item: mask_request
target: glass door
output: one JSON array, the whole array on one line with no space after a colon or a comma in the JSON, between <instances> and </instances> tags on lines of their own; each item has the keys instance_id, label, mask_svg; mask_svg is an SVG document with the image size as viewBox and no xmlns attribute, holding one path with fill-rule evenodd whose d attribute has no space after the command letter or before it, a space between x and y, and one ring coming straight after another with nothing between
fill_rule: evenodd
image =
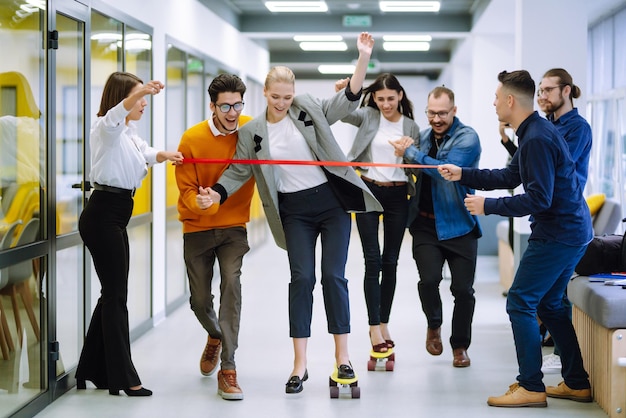
<instances>
[{"instance_id":1,"label":"glass door","mask_svg":"<svg viewBox=\"0 0 626 418\"><path fill-rule=\"evenodd\" d=\"M85 29L88 13L87 7L76 2L62 2L56 12L54 29L58 32L58 48L54 50L52 62L54 78L52 85L54 107L52 144L54 148L56 229L56 247L55 280L50 285L51 306L50 344L51 350L50 383L58 388L52 393L61 393L73 384L73 373L77 365L82 345L86 318L90 316L85 301L86 290L85 283L89 283L91 268L84 268L92 263L78 233L78 220L84 206L89 188L84 178L88 161L86 146L86 135L88 131L88 119L85 114L86 103L85 74L87 47Z\"/></svg>"}]
</instances>

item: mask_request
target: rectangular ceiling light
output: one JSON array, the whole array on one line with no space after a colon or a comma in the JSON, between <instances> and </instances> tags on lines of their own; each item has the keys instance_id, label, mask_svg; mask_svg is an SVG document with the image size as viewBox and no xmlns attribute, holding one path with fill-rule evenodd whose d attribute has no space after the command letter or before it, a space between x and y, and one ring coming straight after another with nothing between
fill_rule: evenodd
<instances>
[{"instance_id":1,"label":"rectangular ceiling light","mask_svg":"<svg viewBox=\"0 0 626 418\"><path fill-rule=\"evenodd\" d=\"M394 42L428 42L432 41L432 36L428 35L383 35L383 41Z\"/></svg>"},{"instance_id":2,"label":"rectangular ceiling light","mask_svg":"<svg viewBox=\"0 0 626 418\"><path fill-rule=\"evenodd\" d=\"M300 12L304 13L311 12L328 12L328 7L324 1L265 1L265 6L269 11L278 13L283 12Z\"/></svg>"},{"instance_id":3,"label":"rectangular ceiling light","mask_svg":"<svg viewBox=\"0 0 626 418\"><path fill-rule=\"evenodd\" d=\"M383 42L383 46L384 50L389 51L428 51L430 48L430 43L426 42Z\"/></svg>"},{"instance_id":4,"label":"rectangular ceiling light","mask_svg":"<svg viewBox=\"0 0 626 418\"><path fill-rule=\"evenodd\" d=\"M344 42L301 42L299 45L302 50L307 51L347 51L347 44Z\"/></svg>"},{"instance_id":5,"label":"rectangular ceiling light","mask_svg":"<svg viewBox=\"0 0 626 418\"><path fill-rule=\"evenodd\" d=\"M294 41L299 42L336 42L343 41L343 37L340 35L295 35L293 38Z\"/></svg>"},{"instance_id":6,"label":"rectangular ceiling light","mask_svg":"<svg viewBox=\"0 0 626 418\"><path fill-rule=\"evenodd\" d=\"M438 12L440 9L440 1L379 1L379 7L381 11L386 12Z\"/></svg>"},{"instance_id":7,"label":"rectangular ceiling light","mask_svg":"<svg viewBox=\"0 0 626 418\"><path fill-rule=\"evenodd\" d=\"M353 74L355 69L355 65L347 64L323 64L318 66L318 71L322 74L343 74L348 75Z\"/></svg>"}]
</instances>

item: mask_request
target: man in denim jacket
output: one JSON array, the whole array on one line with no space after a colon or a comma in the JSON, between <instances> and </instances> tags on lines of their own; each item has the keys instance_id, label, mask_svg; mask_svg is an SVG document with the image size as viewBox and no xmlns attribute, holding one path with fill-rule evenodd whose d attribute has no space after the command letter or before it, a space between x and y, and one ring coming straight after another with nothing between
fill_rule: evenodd
<instances>
[{"instance_id":1,"label":"man in denim jacket","mask_svg":"<svg viewBox=\"0 0 626 418\"><path fill-rule=\"evenodd\" d=\"M439 355L444 351L441 339L442 305L439 289L444 262L448 262L451 274L451 289L455 302L452 319L450 342L453 352L453 367L466 367L471 364L467 352L471 342L471 328L475 304L474 290L473 286L475 273L477 253L477 241L482 234L477 217L466 210L463 201L466 195L475 193L472 189L456 182L447 182L439 174L436 168L419 169L416 193L411 199L408 226L413 239L413 257L416 262L420 278L418 285L419 294L427 322L426 350L432 355ZM450 163L463 167L477 167L481 152L478 134L470 127L465 125L457 118L453 91L441 85L429 92L426 113L430 127L421 133L419 142L413 144L406 138L393 142L397 155L403 155L407 162L426 165L436 165Z\"/></svg>"}]
</instances>

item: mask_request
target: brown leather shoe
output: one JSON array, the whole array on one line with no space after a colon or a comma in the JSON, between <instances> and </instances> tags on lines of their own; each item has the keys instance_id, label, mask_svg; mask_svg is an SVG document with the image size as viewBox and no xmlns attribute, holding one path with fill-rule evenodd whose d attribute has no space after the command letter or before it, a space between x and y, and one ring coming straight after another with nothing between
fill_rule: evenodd
<instances>
[{"instance_id":1,"label":"brown leather shoe","mask_svg":"<svg viewBox=\"0 0 626 418\"><path fill-rule=\"evenodd\" d=\"M441 327L437 328L438 329L433 329L427 328L426 349L431 355L435 356L442 355L443 347L441 339Z\"/></svg>"},{"instance_id":2,"label":"brown leather shoe","mask_svg":"<svg viewBox=\"0 0 626 418\"><path fill-rule=\"evenodd\" d=\"M510 384L509 390L503 395L498 397L489 397L487 402L489 406L502 407L547 407L546 392L537 392L529 391L519 385L519 383Z\"/></svg>"},{"instance_id":3,"label":"brown leather shoe","mask_svg":"<svg viewBox=\"0 0 626 418\"><path fill-rule=\"evenodd\" d=\"M465 348L461 347L462 348L457 348L453 350L453 366L456 367L466 367L470 366L471 362L470 358L469 357Z\"/></svg>"},{"instance_id":4,"label":"brown leather shoe","mask_svg":"<svg viewBox=\"0 0 626 418\"><path fill-rule=\"evenodd\" d=\"M562 381L556 386L550 386L546 387L546 392L548 397L566 399L573 400L579 402L592 402L593 399L591 393L591 389L571 389Z\"/></svg>"}]
</instances>

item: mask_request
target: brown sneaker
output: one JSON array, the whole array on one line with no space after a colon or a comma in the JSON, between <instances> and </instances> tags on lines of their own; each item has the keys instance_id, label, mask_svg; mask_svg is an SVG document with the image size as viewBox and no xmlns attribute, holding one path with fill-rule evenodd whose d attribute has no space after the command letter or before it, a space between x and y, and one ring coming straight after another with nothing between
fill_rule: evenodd
<instances>
[{"instance_id":1,"label":"brown sneaker","mask_svg":"<svg viewBox=\"0 0 626 418\"><path fill-rule=\"evenodd\" d=\"M579 402L592 402L591 389L580 389L578 390L569 388L563 381L556 386L550 386L546 387L546 392L548 397L566 399L573 400Z\"/></svg>"},{"instance_id":2,"label":"brown sneaker","mask_svg":"<svg viewBox=\"0 0 626 418\"><path fill-rule=\"evenodd\" d=\"M223 399L228 400L243 400L243 393L237 382L236 371L234 370L220 370L217 375L218 385L218 393Z\"/></svg>"},{"instance_id":3,"label":"brown sneaker","mask_svg":"<svg viewBox=\"0 0 626 418\"><path fill-rule=\"evenodd\" d=\"M489 397L487 402L489 406L502 407L547 407L546 396L546 392L539 392L529 391L519 385L519 383L510 384L509 390L503 395L498 397Z\"/></svg>"},{"instance_id":4,"label":"brown sneaker","mask_svg":"<svg viewBox=\"0 0 626 418\"><path fill-rule=\"evenodd\" d=\"M219 357L221 350L221 340L212 338L208 336L206 345L200 360L200 370L203 376L210 376L216 372L219 361Z\"/></svg>"}]
</instances>

